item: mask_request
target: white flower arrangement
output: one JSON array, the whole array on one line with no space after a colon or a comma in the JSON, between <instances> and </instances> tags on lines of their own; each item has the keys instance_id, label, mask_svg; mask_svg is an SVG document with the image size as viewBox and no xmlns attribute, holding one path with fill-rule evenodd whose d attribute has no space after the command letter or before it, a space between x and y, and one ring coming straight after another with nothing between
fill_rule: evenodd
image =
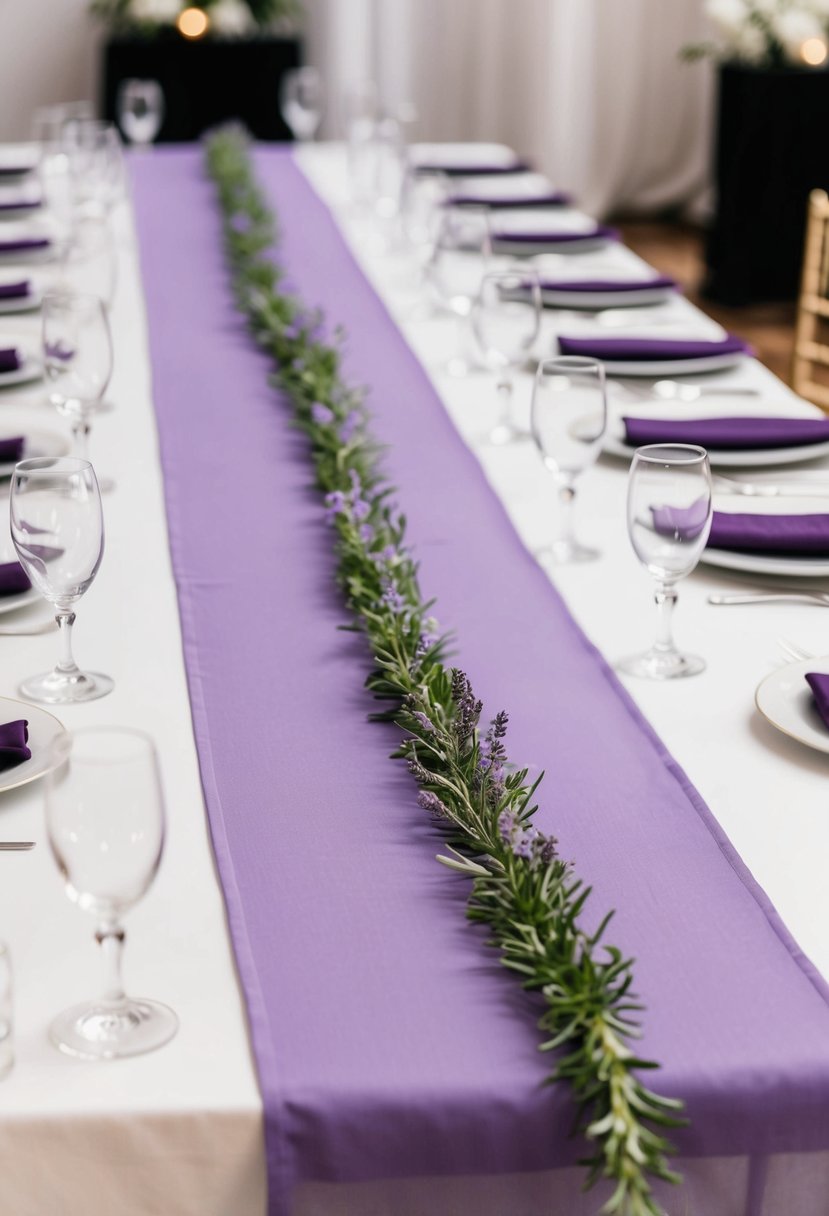
<instances>
[{"instance_id":1,"label":"white flower arrangement","mask_svg":"<svg viewBox=\"0 0 829 1216\"><path fill-rule=\"evenodd\" d=\"M705 0L705 11L716 32L716 42L697 44L684 48L683 56L690 60L707 57L722 61L769 67L787 65L818 68L829 62L829 0Z\"/></svg>"}]
</instances>

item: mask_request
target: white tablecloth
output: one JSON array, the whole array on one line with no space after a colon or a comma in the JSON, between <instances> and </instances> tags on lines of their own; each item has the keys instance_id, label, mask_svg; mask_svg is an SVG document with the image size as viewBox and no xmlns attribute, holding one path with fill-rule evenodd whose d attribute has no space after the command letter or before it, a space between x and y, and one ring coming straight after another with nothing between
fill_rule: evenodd
<instances>
[{"instance_id":1,"label":"white tablecloth","mask_svg":"<svg viewBox=\"0 0 829 1216\"><path fill-rule=\"evenodd\" d=\"M99 973L91 919L68 904L46 844L38 784L3 796L3 838L36 838L39 846L31 855L0 855L0 933L10 941L16 968L17 1065L0 1087L0 1216L112 1216L262 1216L265 1200L261 1107L207 833L189 717L174 588L169 567L141 294L131 229L126 214L119 216L120 282L113 318L117 367L109 395L116 408L95 422L91 459L119 483L106 500L107 550L99 577L79 608L76 643L79 661L113 674L117 691L105 700L61 713L67 726L115 722L149 729L159 742L170 820L167 851L157 883L127 921L126 980L130 991L164 1000L179 1012L182 1028L173 1043L153 1055L109 1065L89 1065L61 1057L46 1040L46 1027L57 1010L98 992ZM709 607L704 600L711 588L737 586L738 576L701 569L682 585L676 626L679 640L709 660L704 676L668 685L629 681L631 692L699 789L807 953L829 976L829 892L824 875L829 839L825 794L828 760L775 733L753 710L753 687L782 660L775 640L781 633L822 652L827 621L820 609L788 606L730 609ZM585 476L579 489L578 530L602 549L602 561L557 572L556 580L579 622L611 661L647 645L655 629L648 580L632 554L624 526L625 468L608 460ZM544 1176L522 1180L421 1182L341 1188L308 1185L297 1196L297 1213L512 1212L519 1192L529 1213L550 1211ZM412 265L390 254L347 216L343 150L319 146L302 151L301 163L315 187L333 206L357 255L427 368L436 369L456 337L452 320L413 320ZM554 489L530 444L518 449L476 450L526 542L533 547L549 537L555 512ZM458 428L472 443L494 417L494 389L486 377L452 380L435 373L435 381ZM703 1185L707 1216L743 1211L747 1162L687 1163L690 1185ZM58 640L50 636L1 640L3 695L12 695L20 678L52 665ZM824 1157L773 1161L764 1212L813 1215L797 1205L792 1180L827 1167ZM37 387L3 394L0 410L26 409L39 426L62 428ZM727 378L768 388L788 408L801 409L785 388L756 363ZM37 341L37 316L0 320L0 334ZM520 378L518 406L528 410L530 378Z\"/></svg>"}]
</instances>

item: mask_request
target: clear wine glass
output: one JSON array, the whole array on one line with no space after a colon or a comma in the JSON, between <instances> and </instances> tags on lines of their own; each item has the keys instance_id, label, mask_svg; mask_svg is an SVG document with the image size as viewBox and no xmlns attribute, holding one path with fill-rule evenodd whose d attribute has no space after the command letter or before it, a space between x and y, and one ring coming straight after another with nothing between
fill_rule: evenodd
<instances>
[{"instance_id":1,"label":"clear wine glass","mask_svg":"<svg viewBox=\"0 0 829 1216\"><path fill-rule=\"evenodd\" d=\"M527 362L539 334L541 315L541 291L538 273L534 270L521 267L488 272L484 275L479 293L472 307L472 328L485 361L497 377L496 385L500 404L500 419L488 434L488 441L495 446L530 438L530 433L516 423L512 414L515 372Z\"/></svg>"},{"instance_id":2,"label":"clear wine glass","mask_svg":"<svg viewBox=\"0 0 829 1216\"><path fill-rule=\"evenodd\" d=\"M375 183L375 137L379 113L377 88L373 81L364 81L349 89L345 94L344 103L348 163L349 193L354 207L358 212L372 202Z\"/></svg>"},{"instance_id":3,"label":"clear wine glass","mask_svg":"<svg viewBox=\"0 0 829 1216\"><path fill-rule=\"evenodd\" d=\"M72 230L71 238L61 252L58 291L98 297L108 311L112 304L117 280L117 257L114 239L110 223L105 215L83 215L77 219Z\"/></svg>"},{"instance_id":4,"label":"clear wine glass","mask_svg":"<svg viewBox=\"0 0 829 1216\"><path fill-rule=\"evenodd\" d=\"M19 688L25 699L48 704L70 704L99 698L113 690L113 679L103 674L82 672L74 661L71 641L75 615L74 607L92 583L99 569L104 547L104 525L99 488L91 463L72 457L28 459L16 465L11 484L10 501L11 535L18 559L34 587L54 606L61 637L61 657L54 670L25 680Z\"/></svg>"},{"instance_id":5,"label":"clear wine glass","mask_svg":"<svg viewBox=\"0 0 829 1216\"><path fill-rule=\"evenodd\" d=\"M314 67L306 66L286 72L283 76L280 85L280 106L281 114L296 140L304 142L312 140L322 119L324 104L324 87L320 73Z\"/></svg>"},{"instance_id":6,"label":"clear wine glass","mask_svg":"<svg viewBox=\"0 0 829 1216\"><path fill-rule=\"evenodd\" d=\"M151 146L161 129L165 112L165 102L162 88L158 81L150 79L129 78L122 81L118 89L117 102L118 124L124 136L134 147L146 149Z\"/></svg>"},{"instance_id":7,"label":"clear wine glass","mask_svg":"<svg viewBox=\"0 0 829 1216\"><path fill-rule=\"evenodd\" d=\"M44 294L42 306L42 345L46 375L49 385L49 399L59 412L70 420L77 456L86 460L92 415L99 409L113 370L113 352L110 329L104 304L98 296L68 291L55 291Z\"/></svg>"},{"instance_id":8,"label":"clear wine glass","mask_svg":"<svg viewBox=\"0 0 829 1216\"><path fill-rule=\"evenodd\" d=\"M620 662L620 669L629 674L659 680L690 676L705 670L705 661L700 657L681 653L676 647L672 633L672 615L677 599L676 582L694 570L706 545L712 522L712 486L708 456L705 449L693 445L657 444L639 448L635 451L629 475L627 509L628 531L635 554L654 579L658 621L657 640L648 651Z\"/></svg>"},{"instance_id":9,"label":"clear wine glass","mask_svg":"<svg viewBox=\"0 0 829 1216\"><path fill-rule=\"evenodd\" d=\"M121 959L125 937L120 918L144 896L159 869L165 834L165 814L158 759L152 738L131 728L83 728L55 741L54 767L45 785L46 823L50 846L70 899L97 918L96 939L101 948L104 966L104 990L100 999L68 1008L51 1023L50 1038L59 1049L74 1056L89 1059L114 1059L142 1054L162 1046L175 1035L179 1022L173 1010L156 1001L127 997L121 981Z\"/></svg>"},{"instance_id":10,"label":"clear wine glass","mask_svg":"<svg viewBox=\"0 0 829 1216\"><path fill-rule=\"evenodd\" d=\"M473 302L478 294L491 257L491 240L488 209L484 207L448 207L444 209L428 270L429 278L438 294L458 319L458 352L447 362L446 369L450 375L464 376L474 367L463 353L468 343L468 331Z\"/></svg>"},{"instance_id":11,"label":"clear wine glass","mask_svg":"<svg viewBox=\"0 0 829 1216\"><path fill-rule=\"evenodd\" d=\"M117 128L113 123L87 118L73 118L63 125L63 147L69 159L76 209L87 212L108 211L120 201L125 191L125 178L122 142Z\"/></svg>"},{"instance_id":12,"label":"clear wine glass","mask_svg":"<svg viewBox=\"0 0 829 1216\"><path fill-rule=\"evenodd\" d=\"M557 483L561 512L559 536L538 554L539 560L562 564L578 563L593 560L599 556L598 551L583 545L576 539L573 528L573 506L576 492L575 484L579 476L596 461L607 424L607 406L604 366L594 358L563 357L541 361L537 370L532 399L532 433L546 468L552 473Z\"/></svg>"}]
</instances>

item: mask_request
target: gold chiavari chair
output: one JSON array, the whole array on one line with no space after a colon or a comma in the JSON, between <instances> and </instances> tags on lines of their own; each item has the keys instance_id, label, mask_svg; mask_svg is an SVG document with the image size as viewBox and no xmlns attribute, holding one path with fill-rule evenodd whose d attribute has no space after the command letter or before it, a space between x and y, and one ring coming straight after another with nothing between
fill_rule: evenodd
<instances>
[{"instance_id":1,"label":"gold chiavari chair","mask_svg":"<svg viewBox=\"0 0 829 1216\"><path fill-rule=\"evenodd\" d=\"M798 305L792 372L792 386L797 393L829 412L829 197L824 190L814 190L810 195L801 286Z\"/></svg>"}]
</instances>

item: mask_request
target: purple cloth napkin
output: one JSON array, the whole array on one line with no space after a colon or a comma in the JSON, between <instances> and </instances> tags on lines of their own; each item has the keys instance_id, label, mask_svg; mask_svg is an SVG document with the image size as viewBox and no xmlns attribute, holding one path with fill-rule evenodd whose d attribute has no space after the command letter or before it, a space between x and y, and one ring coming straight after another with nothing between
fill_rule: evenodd
<instances>
[{"instance_id":1,"label":"purple cloth napkin","mask_svg":"<svg viewBox=\"0 0 829 1216\"><path fill-rule=\"evenodd\" d=\"M698 539L708 525L709 517L709 498L705 497L697 500L687 507L655 506L650 508L652 516L654 529L658 534L672 538L677 541L688 542Z\"/></svg>"},{"instance_id":2,"label":"purple cloth napkin","mask_svg":"<svg viewBox=\"0 0 829 1216\"><path fill-rule=\"evenodd\" d=\"M829 728L829 674L821 673L806 673L805 678L812 690L815 706L824 722Z\"/></svg>"},{"instance_id":3,"label":"purple cloth napkin","mask_svg":"<svg viewBox=\"0 0 829 1216\"><path fill-rule=\"evenodd\" d=\"M46 237L28 237L30 238L7 239L0 239L0 254L23 254L30 252L48 248L51 243L50 239Z\"/></svg>"},{"instance_id":4,"label":"purple cloth napkin","mask_svg":"<svg viewBox=\"0 0 829 1216\"><path fill-rule=\"evenodd\" d=\"M25 446L25 436L0 438L0 463L16 463L22 459Z\"/></svg>"},{"instance_id":5,"label":"purple cloth napkin","mask_svg":"<svg viewBox=\"0 0 829 1216\"><path fill-rule=\"evenodd\" d=\"M770 515L715 512L708 544L709 548L754 552L785 556L829 556L829 514Z\"/></svg>"},{"instance_id":6,"label":"purple cloth napkin","mask_svg":"<svg viewBox=\"0 0 829 1216\"><path fill-rule=\"evenodd\" d=\"M419 173L438 173L453 177L491 176L514 173L526 172L532 169L531 162L524 160L517 160L507 165L501 165L483 164L479 165L459 164L452 165L442 164L418 164L415 170Z\"/></svg>"},{"instance_id":7,"label":"purple cloth napkin","mask_svg":"<svg viewBox=\"0 0 829 1216\"><path fill-rule=\"evenodd\" d=\"M612 362L662 360L700 359L718 355L752 353L750 346L740 338L729 334L724 340L686 340L651 338L605 338L600 336L580 338L558 337L559 348L561 355L587 356Z\"/></svg>"},{"instance_id":8,"label":"purple cloth napkin","mask_svg":"<svg viewBox=\"0 0 829 1216\"><path fill-rule=\"evenodd\" d=\"M24 720L16 720L0 725L0 770L5 770L31 758L31 751L27 745L28 735L28 722Z\"/></svg>"},{"instance_id":9,"label":"purple cloth napkin","mask_svg":"<svg viewBox=\"0 0 829 1216\"><path fill-rule=\"evenodd\" d=\"M563 192L556 191L529 197L523 196L504 197L497 199L483 198L473 193L467 194L459 194L449 197L448 204L456 206L474 205L479 206L485 206L493 210L509 208L539 208L569 206L572 202L571 196Z\"/></svg>"},{"instance_id":10,"label":"purple cloth napkin","mask_svg":"<svg viewBox=\"0 0 829 1216\"><path fill-rule=\"evenodd\" d=\"M599 239L612 240L617 240L619 235L616 229L603 225L597 225L594 229L587 231L563 231L555 232L548 230L543 230L536 232L520 232L514 233L493 231L492 237L494 242L531 245L546 244L551 245L592 241Z\"/></svg>"},{"instance_id":11,"label":"purple cloth napkin","mask_svg":"<svg viewBox=\"0 0 829 1216\"><path fill-rule=\"evenodd\" d=\"M40 207L42 204L40 199L24 199L15 201L0 201L0 212L5 211L34 210Z\"/></svg>"},{"instance_id":12,"label":"purple cloth napkin","mask_svg":"<svg viewBox=\"0 0 829 1216\"><path fill-rule=\"evenodd\" d=\"M11 283L0 284L0 299L13 299L24 298L30 295L31 291L31 284L29 280L22 280Z\"/></svg>"},{"instance_id":13,"label":"purple cloth napkin","mask_svg":"<svg viewBox=\"0 0 829 1216\"><path fill-rule=\"evenodd\" d=\"M541 279L541 288L560 292L611 293L633 293L641 291L657 289L675 289L679 287L675 280L667 276L658 276L650 279L618 280L567 280Z\"/></svg>"},{"instance_id":14,"label":"purple cloth napkin","mask_svg":"<svg viewBox=\"0 0 829 1216\"><path fill-rule=\"evenodd\" d=\"M31 585L30 581L19 562L15 561L7 563L0 564L0 597L18 595L28 591Z\"/></svg>"},{"instance_id":15,"label":"purple cloth napkin","mask_svg":"<svg viewBox=\"0 0 829 1216\"><path fill-rule=\"evenodd\" d=\"M21 365L21 361L17 348L0 349L0 372L16 371Z\"/></svg>"},{"instance_id":16,"label":"purple cloth napkin","mask_svg":"<svg viewBox=\"0 0 829 1216\"><path fill-rule=\"evenodd\" d=\"M829 440L829 419L812 419L777 417L738 417L687 419L664 419L624 417L625 441L632 446L663 442L696 444L706 448L723 450L772 449L806 445Z\"/></svg>"}]
</instances>

